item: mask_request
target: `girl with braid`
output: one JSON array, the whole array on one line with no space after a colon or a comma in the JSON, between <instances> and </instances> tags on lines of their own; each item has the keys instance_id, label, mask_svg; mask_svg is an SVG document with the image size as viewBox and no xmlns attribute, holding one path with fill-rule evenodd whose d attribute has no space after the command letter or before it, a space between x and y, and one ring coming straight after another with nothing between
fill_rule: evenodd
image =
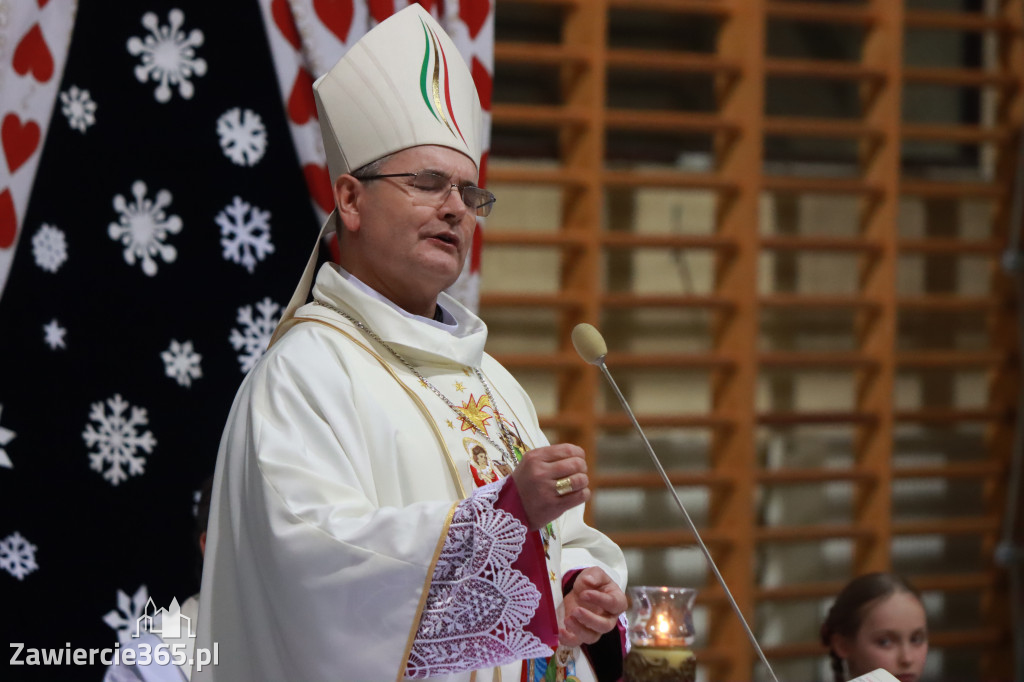
<instances>
[{"instance_id":1,"label":"girl with braid","mask_svg":"<svg viewBox=\"0 0 1024 682\"><path fill-rule=\"evenodd\" d=\"M889 573L871 573L860 576L848 583L838 595L821 628L821 642L828 648L835 682L852 679L882 667L902 682L919 682L928 650L928 636L925 610L918 593L903 577Z\"/></svg>"}]
</instances>

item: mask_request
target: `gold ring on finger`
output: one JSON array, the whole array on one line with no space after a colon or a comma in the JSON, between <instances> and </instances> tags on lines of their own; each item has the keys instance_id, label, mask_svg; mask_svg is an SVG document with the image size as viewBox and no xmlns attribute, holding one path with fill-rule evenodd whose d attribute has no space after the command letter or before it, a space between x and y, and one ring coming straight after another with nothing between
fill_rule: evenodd
<instances>
[{"instance_id":1,"label":"gold ring on finger","mask_svg":"<svg viewBox=\"0 0 1024 682\"><path fill-rule=\"evenodd\" d=\"M559 496L563 496L572 492L573 492L573 485L570 477L565 477L555 481L555 488L556 492Z\"/></svg>"}]
</instances>

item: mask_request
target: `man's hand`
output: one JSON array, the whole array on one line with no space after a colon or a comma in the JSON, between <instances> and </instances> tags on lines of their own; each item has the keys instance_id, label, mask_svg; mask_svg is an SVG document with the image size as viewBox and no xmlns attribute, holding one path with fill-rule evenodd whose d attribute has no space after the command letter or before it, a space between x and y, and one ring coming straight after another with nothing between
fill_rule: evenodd
<instances>
[{"instance_id":1,"label":"man's hand","mask_svg":"<svg viewBox=\"0 0 1024 682\"><path fill-rule=\"evenodd\" d=\"M538 530L568 510L589 500L591 496L584 451L574 444L559 444L534 449L527 452L512 474L528 519L530 530ZM560 495L555 482L567 478L572 491Z\"/></svg>"},{"instance_id":2,"label":"man's hand","mask_svg":"<svg viewBox=\"0 0 1024 682\"><path fill-rule=\"evenodd\" d=\"M616 626L619 615L625 611L627 604L625 595L615 582L599 567L590 567L580 572L575 581L572 590L563 598L564 622L559 631L559 643L564 646L575 647L584 644L593 644L604 634Z\"/></svg>"}]
</instances>

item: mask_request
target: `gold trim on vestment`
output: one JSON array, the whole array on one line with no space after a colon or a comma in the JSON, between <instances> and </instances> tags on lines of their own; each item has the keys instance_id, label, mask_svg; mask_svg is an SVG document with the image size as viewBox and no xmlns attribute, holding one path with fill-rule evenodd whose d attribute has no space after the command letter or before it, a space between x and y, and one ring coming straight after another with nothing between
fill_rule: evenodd
<instances>
[{"instance_id":1,"label":"gold trim on vestment","mask_svg":"<svg viewBox=\"0 0 1024 682\"><path fill-rule=\"evenodd\" d=\"M428 569L414 620L415 625L410 632L400 665L396 682L406 679L404 674L418 628L419 623L429 594L429 590L435 568L441 552L447 539L447 533L456 509L459 503L457 501L450 509L446 518L436 546L433 558Z\"/></svg>"}]
</instances>

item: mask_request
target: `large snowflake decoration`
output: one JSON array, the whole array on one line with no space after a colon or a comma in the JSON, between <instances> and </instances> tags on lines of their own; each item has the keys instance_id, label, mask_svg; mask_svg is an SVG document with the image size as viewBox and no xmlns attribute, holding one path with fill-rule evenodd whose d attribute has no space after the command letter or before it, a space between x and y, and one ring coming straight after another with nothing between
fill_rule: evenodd
<instances>
[{"instance_id":1,"label":"large snowflake decoration","mask_svg":"<svg viewBox=\"0 0 1024 682\"><path fill-rule=\"evenodd\" d=\"M79 131L84 134L88 128L95 123L96 102L92 100L88 90L81 90L76 86L72 85L68 90L60 93L60 98L62 105L61 109L68 121L70 127Z\"/></svg>"},{"instance_id":2,"label":"large snowflake decoration","mask_svg":"<svg viewBox=\"0 0 1024 682\"><path fill-rule=\"evenodd\" d=\"M33 256L37 266L46 271L54 273L60 268L67 259L67 246L65 234L62 230L48 224L43 224L32 237L32 244Z\"/></svg>"},{"instance_id":3,"label":"large snowflake decoration","mask_svg":"<svg viewBox=\"0 0 1024 682\"><path fill-rule=\"evenodd\" d=\"M113 609L103 616L103 621L110 627L116 631L119 642L123 645L129 643L138 633L139 619L145 615L145 608L149 599L147 586L143 583L130 598L124 591L119 589L117 593L117 609Z\"/></svg>"},{"instance_id":4,"label":"large snowflake decoration","mask_svg":"<svg viewBox=\"0 0 1024 682\"><path fill-rule=\"evenodd\" d=\"M191 341L185 341L180 343L172 338L169 349L161 352L161 357L164 363L166 376L175 379L180 386L190 387L193 379L202 378L202 372L200 366L202 356L195 352Z\"/></svg>"},{"instance_id":5,"label":"large snowflake decoration","mask_svg":"<svg viewBox=\"0 0 1024 682\"><path fill-rule=\"evenodd\" d=\"M255 266L269 254L274 253L274 247L270 239L270 212L262 210L244 201L236 195L232 203L215 216L215 221L221 228L221 243L224 259L244 266L250 274L254 272Z\"/></svg>"},{"instance_id":6,"label":"large snowflake decoration","mask_svg":"<svg viewBox=\"0 0 1024 682\"><path fill-rule=\"evenodd\" d=\"M36 546L30 543L17 531L0 541L0 567L19 580L23 580L26 575L38 569L35 558Z\"/></svg>"},{"instance_id":7,"label":"large snowflake decoration","mask_svg":"<svg viewBox=\"0 0 1024 682\"><path fill-rule=\"evenodd\" d=\"M89 453L90 468L100 473L114 486L130 476L144 474L145 457L139 451L151 454L157 442L150 431L140 434L138 429L148 424L147 410L132 406L130 416L126 418L125 413L130 406L118 393L105 402L111 411L108 415L102 402L91 403L90 420L97 422L98 430L90 422L82 434L88 448L95 447L97 451ZM110 464L109 468L104 471L104 464Z\"/></svg>"},{"instance_id":8,"label":"large snowflake decoration","mask_svg":"<svg viewBox=\"0 0 1024 682\"><path fill-rule=\"evenodd\" d=\"M167 103L173 94L170 86L177 85L179 94L185 99L191 99L195 89L189 77L205 75L207 68L205 60L195 56L195 49L204 43L202 30L194 29L186 36L181 27L184 21L184 13L175 7L168 14L169 25L161 26L155 13L149 12L143 15L141 23L151 33L143 38L132 36L127 43L127 49L132 56L141 56L141 63L134 68L135 75L140 84L150 80L160 83L154 93L157 102Z\"/></svg>"},{"instance_id":9,"label":"large snowflake decoration","mask_svg":"<svg viewBox=\"0 0 1024 682\"><path fill-rule=\"evenodd\" d=\"M241 351L238 356L242 373L248 372L256 363L268 347L271 337L280 317L275 316L280 309L280 305L274 302L268 297L254 305L260 314L254 318L252 305L241 306L238 310L237 321L241 326L241 331L237 328L232 328L230 336L230 343L236 350Z\"/></svg>"},{"instance_id":10,"label":"large snowflake decoration","mask_svg":"<svg viewBox=\"0 0 1024 682\"><path fill-rule=\"evenodd\" d=\"M66 333L66 329L62 327L56 319L43 326L44 334L44 343L49 346L51 350L63 349L66 348L64 337Z\"/></svg>"},{"instance_id":11,"label":"large snowflake decoration","mask_svg":"<svg viewBox=\"0 0 1024 682\"><path fill-rule=\"evenodd\" d=\"M147 198L147 186L142 180L136 180L131 187L136 202L128 203L124 196L119 194L114 197L113 206L120 215L117 223L109 223L108 232L111 239L121 242L125 247L123 255L127 265L134 265L137 259L141 259L143 272L149 276L154 276L158 269L154 256L158 256L168 263L173 262L177 255L176 247L163 243L168 234L176 234L182 230L182 220L176 215L167 216L163 210L172 202L172 194L166 190L158 191L155 201Z\"/></svg>"},{"instance_id":12,"label":"large snowflake decoration","mask_svg":"<svg viewBox=\"0 0 1024 682\"><path fill-rule=\"evenodd\" d=\"M13 468L12 462L4 449L4 447L12 441L17 434L13 431L0 426L0 467L7 468ZM0 415L2 415L3 405L0 405Z\"/></svg>"},{"instance_id":13,"label":"large snowflake decoration","mask_svg":"<svg viewBox=\"0 0 1024 682\"><path fill-rule=\"evenodd\" d=\"M253 166L261 160L265 152L267 144L266 130L259 115L248 109L242 110L236 107L227 111L217 119L216 129L223 152L234 164L245 166Z\"/></svg>"}]
</instances>

